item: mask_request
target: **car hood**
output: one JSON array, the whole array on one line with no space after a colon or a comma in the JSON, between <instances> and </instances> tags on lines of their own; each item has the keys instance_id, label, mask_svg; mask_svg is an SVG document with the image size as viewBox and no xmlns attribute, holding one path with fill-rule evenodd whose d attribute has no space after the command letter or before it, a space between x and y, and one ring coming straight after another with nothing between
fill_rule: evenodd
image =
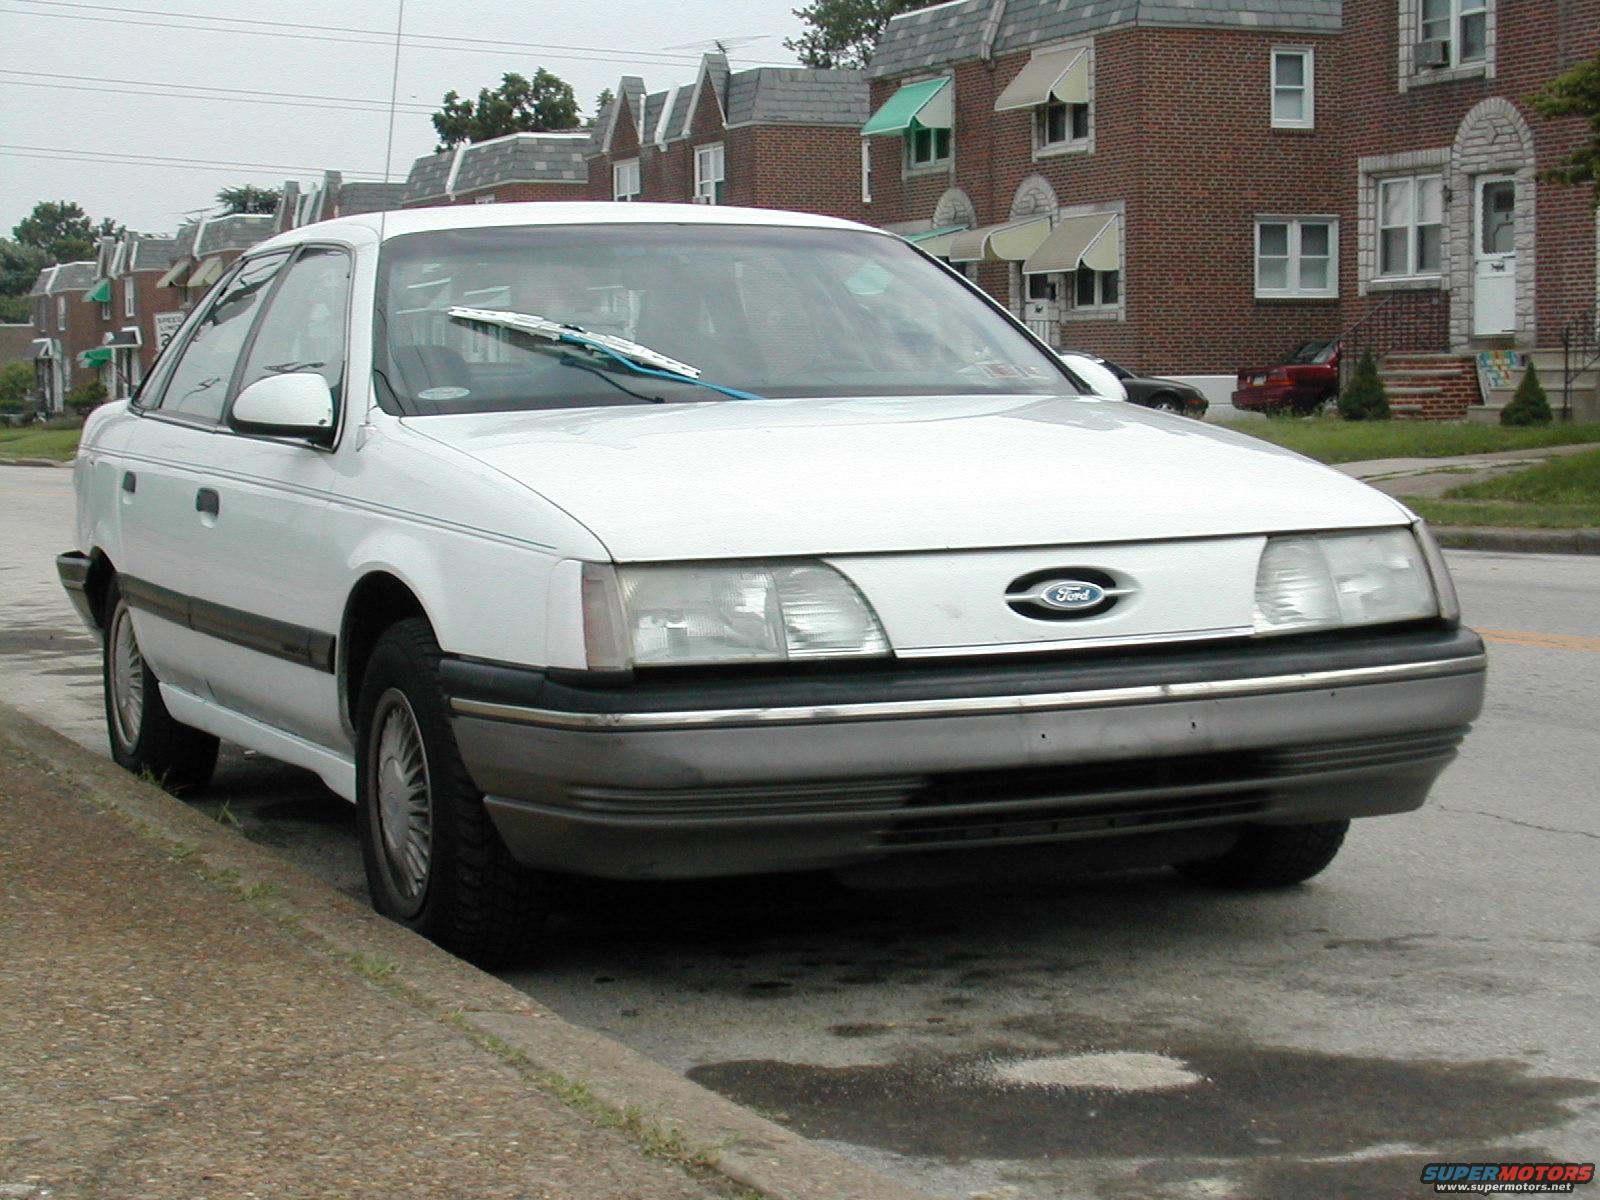
<instances>
[{"instance_id":1,"label":"car hood","mask_svg":"<svg viewBox=\"0 0 1600 1200\"><path fill-rule=\"evenodd\" d=\"M618 561L832 554L1111 542L1402 523L1405 510L1377 491L1291 452L1235 432L1097 397L964 397L710 402L407 418L405 425L474 458L548 499L593 531Z\"/></svg>"}]
</instances>

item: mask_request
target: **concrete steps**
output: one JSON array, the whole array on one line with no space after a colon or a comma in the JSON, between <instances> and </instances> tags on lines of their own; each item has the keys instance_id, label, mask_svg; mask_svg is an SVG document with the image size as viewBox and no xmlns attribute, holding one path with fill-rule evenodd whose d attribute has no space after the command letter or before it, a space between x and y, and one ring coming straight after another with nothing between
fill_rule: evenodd
<instances>
[{"instance_id":1,"label":"concrete steps","mask_svg":"<svg viewBox=\"0 0 1600 1200\"><path fill-rule=\"evenodd\" d=\"M1578 373L1574 378L1571 402L1574 421L1584 423L1600 421L1600 363ZM1563 353L1560 347L1524 351L1524 356L1534 364L1553 411L1559 415L1562 405ZM1486 423L1498 423L1500 412L1513 397L1519 378L1508 387L1490 389L1485 393L1483 406L1468 413L1468 420Z\"/></svg>"}]
</instances>

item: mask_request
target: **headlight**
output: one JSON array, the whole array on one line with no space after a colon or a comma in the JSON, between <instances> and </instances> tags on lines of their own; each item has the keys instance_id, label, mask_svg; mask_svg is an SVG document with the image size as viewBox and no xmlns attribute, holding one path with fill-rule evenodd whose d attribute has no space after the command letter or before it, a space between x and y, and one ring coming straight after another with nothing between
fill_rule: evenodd
<instances>
[{"instance_id":1,"label":"headlight","mask_svg":"<svg viewBox=\"0 0 1600 1200\"><path fill-rule=\"evenodd\" d=\"M813 658L883 656L890 647L876 615L854 586L838 572L820 563L774 564L755 563L609 567L590 563L584 570L584 615L586 647L590 669L620 669L632 665L671 665L766 662Z\"/></svg>"},{"instance_id":2,"label":"headlight","mask_svg":"<svg viewBox=\"0 0 1600 1200\"><path fill-rule=\"evenodd\" d=\"M1373 532L1268 538L1258 568L1254 624L1257 634L1273 634L1435 617L1440 611L1427 564L1416 538L1408 528Z\"/></svg>"}]
</instances>

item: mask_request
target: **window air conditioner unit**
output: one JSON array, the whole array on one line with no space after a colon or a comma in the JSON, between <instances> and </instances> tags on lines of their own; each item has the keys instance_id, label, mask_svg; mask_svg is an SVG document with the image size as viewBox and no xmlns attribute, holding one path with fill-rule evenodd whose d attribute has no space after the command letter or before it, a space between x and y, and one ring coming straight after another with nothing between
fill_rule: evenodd
<instances>
[{"instance_id":1,"label":"window air conditioner unit","mask_svg":"<svg viewBox=\"0 0 1600 1200\"><path fill-rule=\"evenodd\" d=\"M1420 40L1415 46L1414 53L1415 66L1420 69L1446 67L1449 62L1449 43L1443 39Z\"/></svg>"}]
</instances>

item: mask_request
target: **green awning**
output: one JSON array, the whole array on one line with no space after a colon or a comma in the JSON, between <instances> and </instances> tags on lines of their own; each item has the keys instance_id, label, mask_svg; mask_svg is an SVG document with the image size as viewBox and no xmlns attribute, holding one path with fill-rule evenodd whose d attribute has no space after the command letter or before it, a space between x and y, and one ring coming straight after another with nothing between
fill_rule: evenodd
<instances>
[{"instance_id":1,"label":"green awning","mask_svg":"<svg viewBox=\"0 0 1600 1200\"><path fill-rule=\"evenodd\" d=\"M102 279L85 295L85 301L93 303L110 303L111 299L112 284L110 279Z\"/></svg>"},{"instance_id":2,"label":"green awning","mask_svg":"<svg viewBox=\"0 0 1600 1200\"><path fill-rule=\"evenodd\" d=\"M83 367L96 367L101 366L112 361L114 354L114 349L107 347L89 349L81 354L80 361Z\"/></svg>"},{"instance_id":3,"label":"green awning","mask_svg":"<svg viewBox=\"0 0 1600 1200\"><path fill-rule=\"evenodd\" d=\"M905 241L915 244L921 244L966 229L967 225L952 225L906 235L902 235Z\"/></svg>"},{"instance_id":4,"label":"green awning","mask_svg":"<svg viewBox=\"0 0 1600 1200\"><path fill-rule=\"evenodd\" d=\"M953 104L949 77L903 85L871 116L861 130L862 136L897 134L916 128L949 129L953 126Z\"/></svg>"}]
</instances>

